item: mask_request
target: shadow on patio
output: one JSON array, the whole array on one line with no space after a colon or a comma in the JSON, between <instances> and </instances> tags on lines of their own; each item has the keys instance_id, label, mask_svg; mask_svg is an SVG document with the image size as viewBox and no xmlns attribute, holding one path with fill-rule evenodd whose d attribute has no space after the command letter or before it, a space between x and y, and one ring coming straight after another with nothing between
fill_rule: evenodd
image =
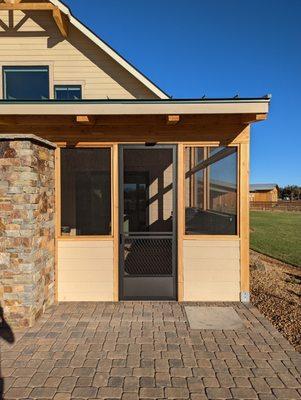
<instances>
[{"instance_id":1,"label":"shadow on patio","mask_svg":"<svg viewBox=\"0 0 301 400\"><path fill-rule=\"evenodd\" d=\"M0 305L0 340L1 338L5 341L9 343L14 343L15 340L13 332L11 328L4 318L4 311L2 307ZM0 400L3 399L4 385L4 378L2 377L1 370L1 362L0 364ZM1 360L1 345L0 347L0 362Z\"/></svg>"}]
</instances>

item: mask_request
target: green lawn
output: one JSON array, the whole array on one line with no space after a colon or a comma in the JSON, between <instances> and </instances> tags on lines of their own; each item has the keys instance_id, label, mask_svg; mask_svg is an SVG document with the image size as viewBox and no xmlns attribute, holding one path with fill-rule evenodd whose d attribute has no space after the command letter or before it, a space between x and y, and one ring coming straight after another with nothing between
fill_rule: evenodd
<instances>
[{"instance_id":1,"label":"green lawn","mask_svg":"<svg viewBox=\"0 0 301 400\"><path fill-rule=\"evenodd\" d=\"M301 267L301 212L275 212L251 211L251 248L256 251L269 255L285 262L300 266Z\"/></svg>"}]
</instances>

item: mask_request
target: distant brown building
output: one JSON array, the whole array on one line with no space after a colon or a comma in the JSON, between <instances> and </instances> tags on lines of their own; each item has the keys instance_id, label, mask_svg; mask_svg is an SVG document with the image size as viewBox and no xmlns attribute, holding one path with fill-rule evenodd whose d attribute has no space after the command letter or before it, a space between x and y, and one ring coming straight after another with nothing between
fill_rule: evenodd
<instances>
[{"instance_id":1,"label":"distant brown building","mask_svg":"<svg viewBox=\"0 0 301 400\"><path fill-rule=\"evenodd\" d=\"M251 184L250 187L250 201L253 202L277 202L278 200L278 193L279 189L277 184L271 183L267 184Z\"/></svg>"}]
</instances>

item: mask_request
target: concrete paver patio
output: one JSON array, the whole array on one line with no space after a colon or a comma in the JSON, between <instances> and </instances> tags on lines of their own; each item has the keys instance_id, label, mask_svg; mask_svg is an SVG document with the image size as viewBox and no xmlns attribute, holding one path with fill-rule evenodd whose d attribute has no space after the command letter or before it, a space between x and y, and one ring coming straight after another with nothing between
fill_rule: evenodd
<instances>
[{"instance_id":1,"label":"concrete paver patio","mask_svg":"<svg viewBox=\"0 0 301 400\"><path fill-rule=\"evenodd\" d=\"M53 399L57 400L74 399L190 399L194 400L209 399L301 399L301 356L253 306L236 303L218 303L211 306L233 306L244 322L243 329L226 331L190 330L183 305L175 302L121 302L117 303L63 303L48 310L33 327L22 332L15 330L16 340L12 346L1 341L1 360L5 399ZM210 304L198 303L203 306Z\"/></svg>"}]
</instances>

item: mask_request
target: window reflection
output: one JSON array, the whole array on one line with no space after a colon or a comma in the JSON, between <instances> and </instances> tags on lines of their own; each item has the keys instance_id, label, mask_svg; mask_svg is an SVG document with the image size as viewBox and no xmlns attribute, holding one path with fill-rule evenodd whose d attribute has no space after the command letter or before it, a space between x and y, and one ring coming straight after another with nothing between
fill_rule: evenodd
<instances>
[{"instance_id":1,"label":"window reflection","mask_svg":"<svg viewBox=\"0 0 301 400\"><path fill-rule=\"evenodd\" d=\"M237 233L237 151L236 147L187 147L185 150L185 215L186 219L185 230L186 234L233 235Z\"/></svg>"}]
</instances>

